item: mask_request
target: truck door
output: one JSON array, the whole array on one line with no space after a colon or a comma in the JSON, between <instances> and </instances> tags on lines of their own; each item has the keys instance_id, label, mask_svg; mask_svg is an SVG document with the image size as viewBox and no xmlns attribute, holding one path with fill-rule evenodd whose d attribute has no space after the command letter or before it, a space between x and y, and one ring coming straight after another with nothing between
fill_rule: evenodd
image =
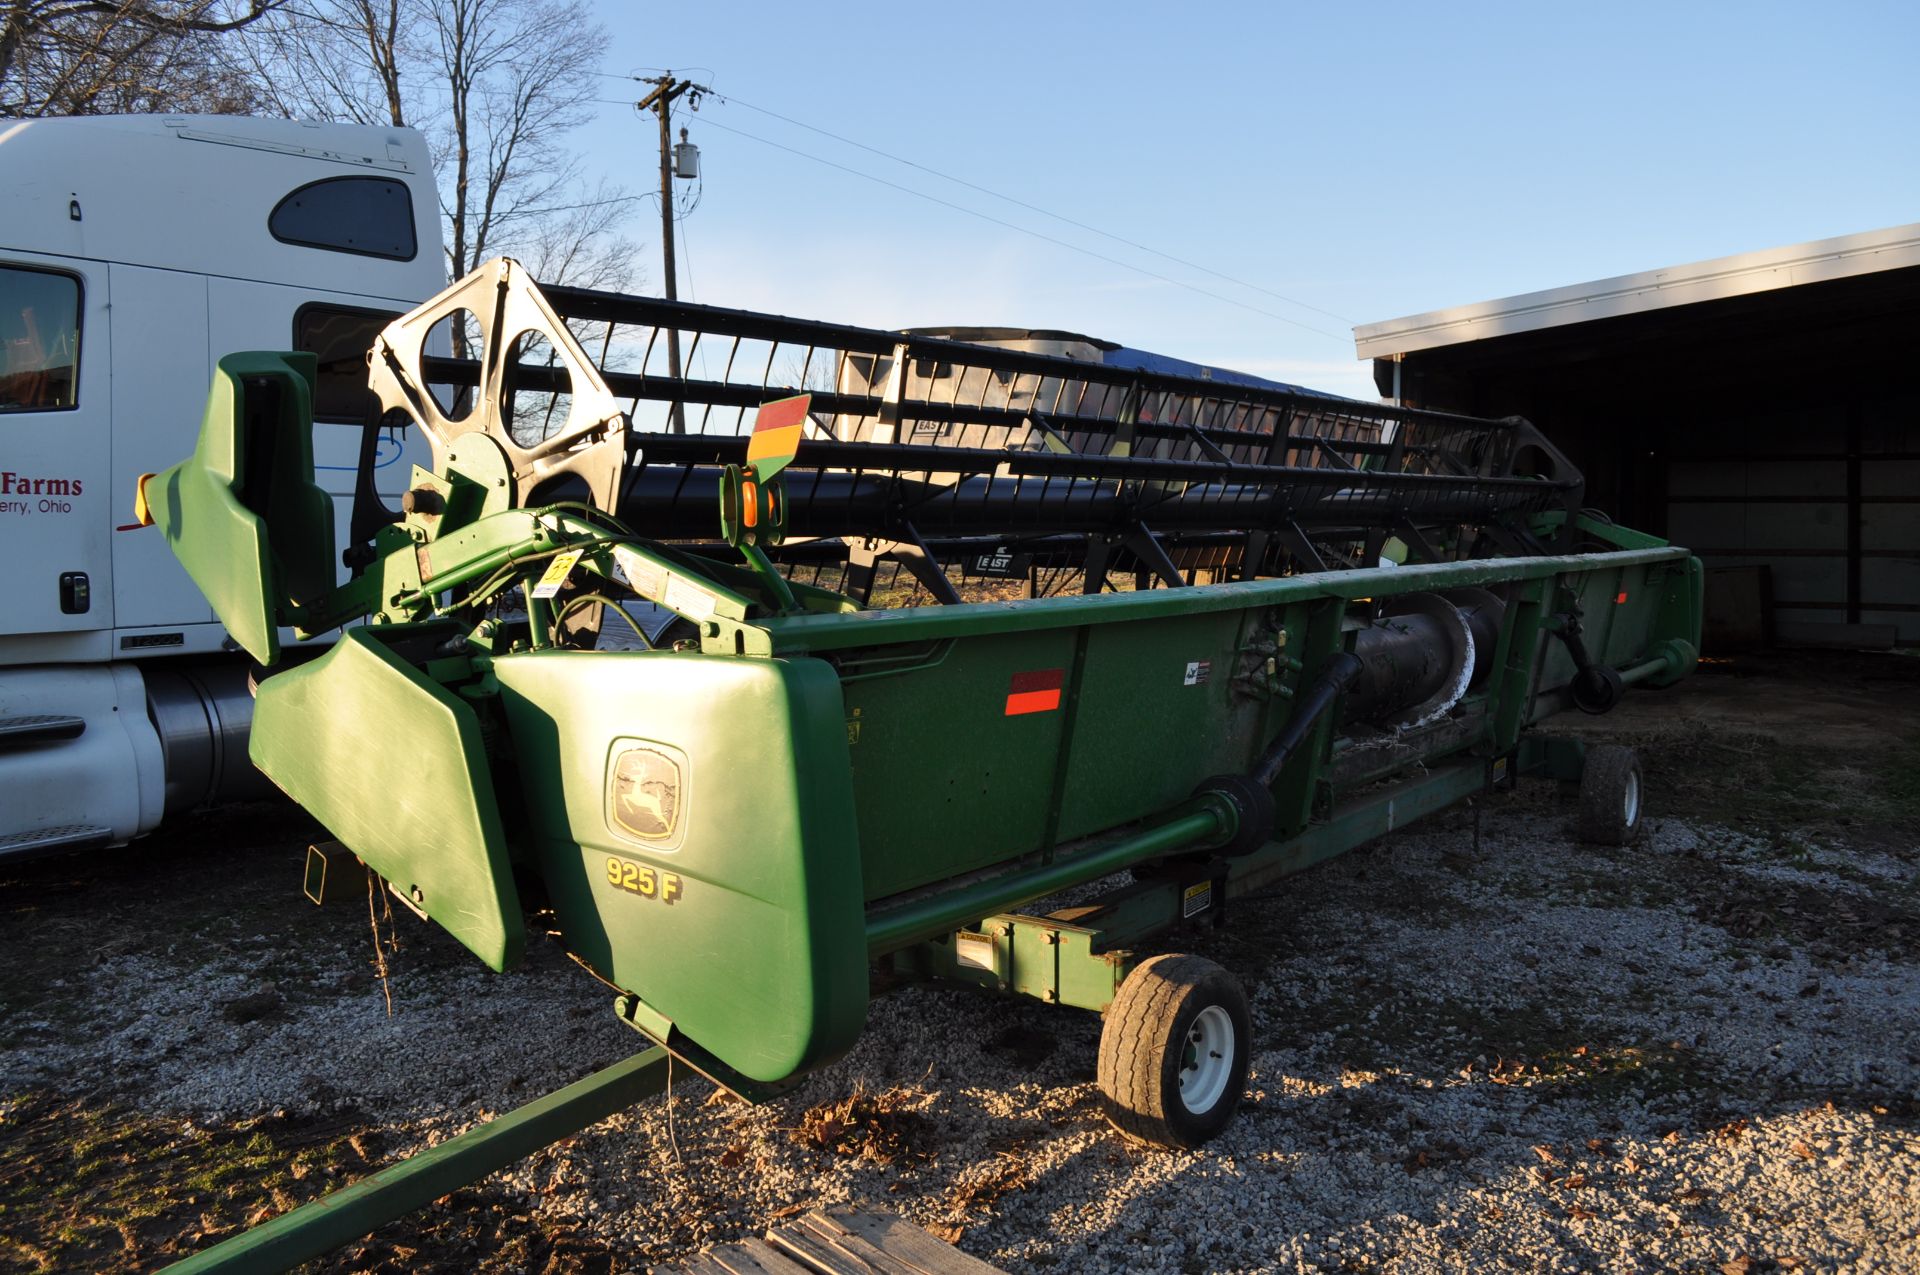
<instances>
[{"instance_id":1,"label":"truck door","mask_svg":"<svg viewBox=\"0 0 1920 1275\"><path fill-rule=\"evenodd\" d=\"M211 379L208 333L208 282L205 275L116 264L111 267L115 325L112 354L119 408L112 480L117 524L129 523L138 475L163 470L193 452ZM213 622L213 611L157 530L118 534L112 543L116 626L122 630Z\"/></svg>"},{"instance_id":2,"label":"truck door","mask_svg":"<svg viewBox=\"0 0 1920 1275\"><path fill-rule=\"evenodd\" d=\"M75 634L113 626L110 540L120 511L111 507L111 384L108 353L108 280L105 265L0 252L0 600L0 635ZM57 639L40 657L61 658L63 644Z\"/></svg>"}]
</instances>

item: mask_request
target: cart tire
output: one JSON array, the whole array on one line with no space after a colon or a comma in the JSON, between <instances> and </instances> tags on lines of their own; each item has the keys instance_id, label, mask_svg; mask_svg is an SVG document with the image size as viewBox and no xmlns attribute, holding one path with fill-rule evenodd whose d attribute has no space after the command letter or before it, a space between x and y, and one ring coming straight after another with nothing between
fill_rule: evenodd
<instances>
[{"instance_id":1,"label":"cart tire","mask_svg":"<svg viewBox=\"0 0 1920 1275\"><path fill-rule=\"evenodd\" d=\"M1100 1041L1097 1074L1105 1115L1117 1130L1131 1138L1170 1148L1195 1148L1220 1133L1230 1121L1245 1089L1251 1035L1247 1001L1238 980L1215 962L1191 955L1165 954L1142 963L1125 979L1107 1013Z\"/></svg>"},{"instance_id":2,"label":"cart tire","mask_svg":"<svg viewBox=\"0 0 1920 1275\"><path fill-rule=\"evenodd\" d=\"M1623 846L1629 844L1639 835L1644 807L1644 787L1641 769L1635 749L1617 745L1600 745L1588 749L1580 785L1578 828L1582 840L1600 845Z\"/></svg>"}]
</instances>

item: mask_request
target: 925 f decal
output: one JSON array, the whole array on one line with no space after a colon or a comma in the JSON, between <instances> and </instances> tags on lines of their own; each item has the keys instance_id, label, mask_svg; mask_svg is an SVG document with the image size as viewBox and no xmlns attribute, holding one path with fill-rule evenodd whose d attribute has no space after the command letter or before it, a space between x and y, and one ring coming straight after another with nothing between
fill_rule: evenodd
<instances>
[{"instance_id":1,"label":"925 f decal","mask_svg":"<svg viewBox=\"0 0 1920 1275\"><path fill-rule=\"evenodd\" d=\"M653 868L619 856L609 855L606 862L607 877L610 885L647 899L656 899L669 905L678 901L683 892L682 878L676 873L658 871Z\"/></svg>"}]
</instances>

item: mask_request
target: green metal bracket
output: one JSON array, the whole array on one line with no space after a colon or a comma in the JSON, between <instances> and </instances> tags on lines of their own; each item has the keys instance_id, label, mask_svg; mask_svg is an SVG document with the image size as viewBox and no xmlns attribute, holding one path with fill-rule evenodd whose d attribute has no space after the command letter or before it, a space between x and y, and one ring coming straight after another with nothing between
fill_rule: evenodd
<instances>
[{"instance_id":1,"label":"green metal bracket","mask_svg":"<svg viewBox=\"0 0 1920 1275\"><path fill-rule=\"evenodd\" d=\"M1336 715L1330 712L1312 731L1291 763L1284 769L1274 784L1276 835L1284 836L1306 827L1319 795L1321 763L1331 749ZM1335 597L1287 606L1284 630L1305 636L1295 643L1295 659L1303 668L1295 677L1296 685L1307 686L1317 679L1330 658L1343 647L1343 629L1348 605L1346 599ZM1274 738L1293 709L1290 700L1274 700L1262 739Z\"/></svg>"},{"instance_id":2,"label":"green metal bracket","mask_svg":"<svg viewBox=\"0 0 1920 1275\"><path fill-rule=\"evenodd\" d=\"M667 1051L655 1046L509 1113L251 1229L165 1269L173 1275L284 1271L317 1257L665 1089Z\"/></svg>"},{"instance_id":3,"label":"green metal bracket","mask_svg":"<svg viewBox=\"0 0 1920 1275\"><path fill-rule=\"evenodd\" d=\"M1543 577L1515 584L1508 600L1508 615L1495 649L1492 694L1494 709L1490 744L1495 755L1513 750L1527 717L1540 635L1546 622L1546 601L1556 588L1553 577Z\"/></svg>"},{"instance_id":4,"label":"green metal bracket","mask_svg":"<svg viewBox=\"0 0 1920 1275\"><path fill-rule=\"evenodd\" d=\"M803 1081L804 1075L798 1074L781 1081L768 1082L756 1080L729 1066L678 1029L670 1018L634 994L624 993L615 997L613 1004L615 1016L623 1023L716 1085L750 1103L766 1102L789 1092Z\"/></svg>"},{"instance_id":5,"label":"green metal bracket","mask_svg":"<svg viewBox=\"0 0 1920 1275\"><path fill-rule=\"evenodd\" d=\"M1105 932L1049 916L1002 914L919 947L912 954L926 975L1047 1002L1104 1012L1133 964L1131 952L1102 950Z\"/></svg>"}]
</instances>

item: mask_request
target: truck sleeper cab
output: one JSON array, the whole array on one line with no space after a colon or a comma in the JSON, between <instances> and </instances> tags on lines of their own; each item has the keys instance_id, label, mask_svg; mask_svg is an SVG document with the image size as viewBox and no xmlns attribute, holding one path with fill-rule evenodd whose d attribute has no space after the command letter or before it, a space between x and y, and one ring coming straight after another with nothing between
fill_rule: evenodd
<instances>
[{"instance_id":1,"label":"truck sleeper cab","mask_svg":"<svg viewBox=\"0 0 1920 1275\"><path fill-rule=\"evenodd\" d=\"M0 857L123 843L154 828L164 814L266 789L246 758L248 663L158 536L129 528L136 476L165 466L192 444L215 363L228 352L272 344L319 355L313 446L319 483L339 502L350 501L366 409L364 353L382 325L443 287L445 266L426 142L411 130L226 117L167 116L27 120L0 127L0 598ZM392 502L424 448L402 431L381 438L377 484Z\"/></svg>"}]
</instances>

